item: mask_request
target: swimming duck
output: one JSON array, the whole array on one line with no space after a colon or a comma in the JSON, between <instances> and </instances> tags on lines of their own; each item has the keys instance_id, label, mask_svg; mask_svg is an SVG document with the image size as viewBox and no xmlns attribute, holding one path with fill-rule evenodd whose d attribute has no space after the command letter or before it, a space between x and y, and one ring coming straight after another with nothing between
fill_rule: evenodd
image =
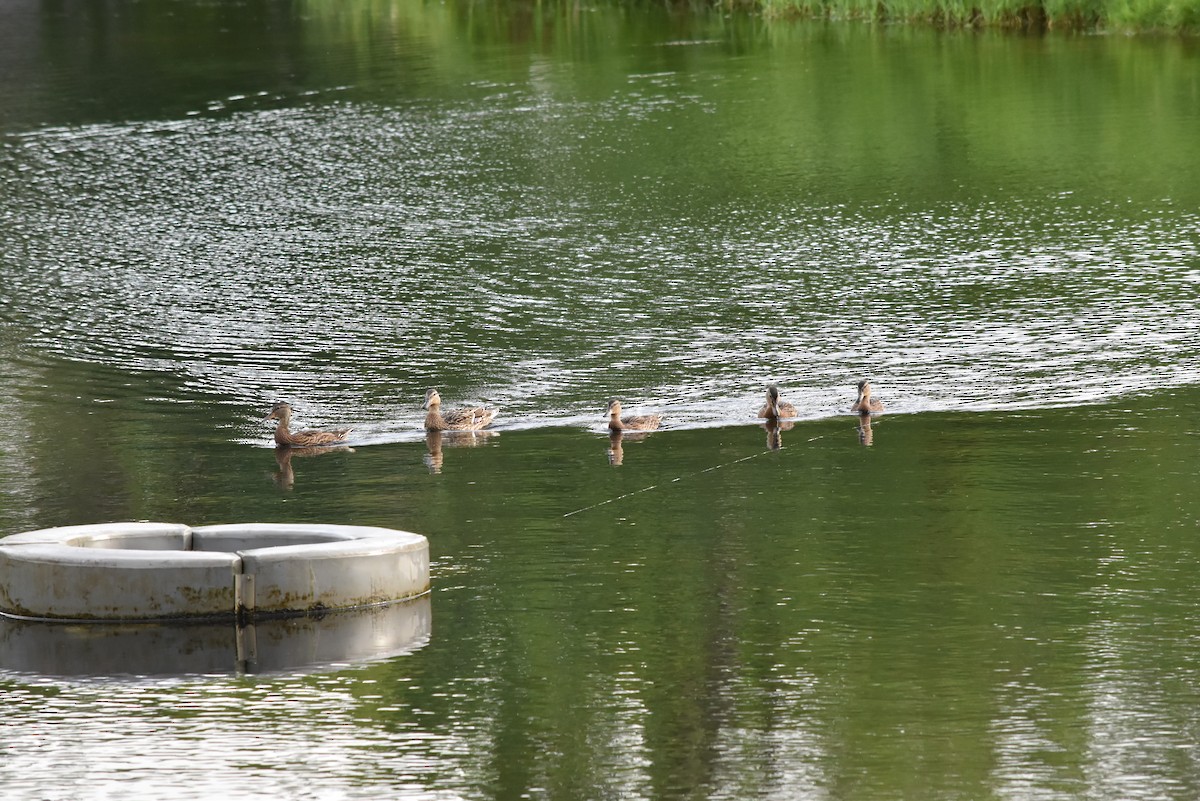
<instances>
[{"instance_id":1,"label":"swimming duck","mask_svg":"<svg viewBox=\"0 0 1200 801\"><path fill-rule=\"evenodd\" d=\"M661 415L640 415L621 417L621 401L613 399L608 403L609 429L614 432L626 430L647 431L658 429L661 422Z\"/></svg>"},{"instance_id":2,"label":"swimming duck","mask_svg":"<svg viewBox=\"0 0 1200 801\"><path fill-rule=\"evenodd\" d=\"M879 400L871 398L871 389L867 380L863 380L858 383L858 397L851 410L863 414L868 414L874 412L882 412L884 408L883 404Z\"/></svg>"},{"instance_id":3,"label":"swimming duck","mask_svg":"<svg viewBox=\"0 0 1200 801\"><path fill-rule=\"evenodd\" d=\"M343 441L352 429L348 428L326 431L306 429L293 433L289 431L291 411L291 407L288 403L280 401L275 403L264 420L277 419L278 423L274 435L275 442L280 446L306 447L331 445Z\"/></svg>"},{"instance_id":4,"label":"swimming duck","mask_svg":"<svg viewBox=\"0 0 1200 801\"><path fill-rule=\"evenodd\" d=\"M496 415L496 410L480 407L450 410L443 414L440 410L441 399L437 389L431 388L426 393L423 408L428 410L424 423L426 431L478 430L490 424Z\"/></svg>"},{"instance_id":5,"label":"swimming duck","mask_svg":"<svg viewBox=\"0 0 1200 801\"><path fill-rule=\"evenodd\" d=\"M779 401L779 388L775 384L767 387L766 404L758 411L758 417L770 420L778 420L782 418L792 418L796 416L796 410L793 404Z\"/></svg>"}]
</instances>

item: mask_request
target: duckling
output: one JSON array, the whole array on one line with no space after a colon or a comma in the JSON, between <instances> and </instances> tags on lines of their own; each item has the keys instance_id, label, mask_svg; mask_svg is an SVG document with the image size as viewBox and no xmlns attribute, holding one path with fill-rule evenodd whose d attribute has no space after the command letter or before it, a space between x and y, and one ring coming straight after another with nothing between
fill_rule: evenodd
<instances>
[{"instance_id":1,"label":"duckling","mask_svg":"<svg viewBox=\"0 0 1200 801\"><path fill-rule=\"evenodd\" d=\"M293 433L289 431L291 411L291 407L288 403L280 401L275 403L264 420L277 419L278 423L274 435L275 442L280 446L306 447L331 445L343 441L352 429L348 428L326 431L306 429Z\"/></svg>"},{"instance_id":2,"label":"duckling","mask_svg":"<svg viewBox=\"0 0 1200 801\"><path fill-rule=\"evenodd\" d=\"M858 397L851 410L860 414L868 414L874 412L882 412L884 408L883 404L879 400L871 398L871 389L867 380L863 380L858 383Z\"/></svg>"},{"instance_id":3,"label":"duckling","mask_svg":"<svg viewBox=\"0 0 1200 801\"><path fill-rule=\"evenodd\" d=\"M778 420L782 418L792 418L796 416L796 409L792 403L779 401L779 388L775 384L767 387L766 404L758 411L758 417L770 420Z\"/></svg>"},{"instance_id":4,"label":"duckling","mask_svg":"<svg viewBox=\"0 0 1200 801\"><path fill-rule=\"evenodd\" d=\"M424 424L426 431L475 430L483 428L492 422L496 414L496 410L480 407L451 410L443 414L440 410L441 399L437 389L431 388L426 393L423 408L428 410Z\"/></svg>"},{"instance_id":5,"label":"duckling","mask_svg":"<svg viewBox=\"0 0 1200 801\"><path fill-rule=\"evenodd\" d=\"M608 403L609 427L610 431L615 432L626 430L647 431L658 429L661 422L661 415L642 415L621 417L621 401L613 399Z\"/></svg>"}]
</instances>

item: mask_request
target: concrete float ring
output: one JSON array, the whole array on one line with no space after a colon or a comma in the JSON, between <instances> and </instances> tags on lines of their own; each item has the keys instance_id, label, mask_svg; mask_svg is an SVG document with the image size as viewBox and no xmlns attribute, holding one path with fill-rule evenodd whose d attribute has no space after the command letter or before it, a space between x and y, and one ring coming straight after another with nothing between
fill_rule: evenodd
<instances>
[{"instance_id":1,"label":"concrete float ring","mask_svg":"<svg viewBox=\"0 0 1200 801\"><path fill-rule=\"evenodd\" d=\"M294 616L382 604L423 595L430 589L428 540L419 534L385 528L347 525L254 523L192 527L180 524L129 522L49 528L0 538L0 613L14 617L50 620L148 621L226 618L249 622L257 618Z\"/></svg>"}]
</instances>

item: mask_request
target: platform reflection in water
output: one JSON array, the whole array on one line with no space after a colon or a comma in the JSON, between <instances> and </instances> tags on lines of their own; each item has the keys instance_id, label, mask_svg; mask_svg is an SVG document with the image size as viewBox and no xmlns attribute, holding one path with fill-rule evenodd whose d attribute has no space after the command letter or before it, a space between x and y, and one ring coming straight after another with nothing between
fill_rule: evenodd
<instances>
[{"instance_id":1,"label":"platform reflection in water","mask_svg":"<svg viewBox=\"0 0 1200 801\"><path fill-rule=\"evenodd\" d=\"M147 623L53 623L0 617L0 672L63 677L116 677L294 673L346 668L347 663L381 660L407 654L426 646L431 636L431 600L429 594L410 601L340 612L323 616L267 620L243 627L227 623L169 624Z\"/></svg>"}]
</instances>

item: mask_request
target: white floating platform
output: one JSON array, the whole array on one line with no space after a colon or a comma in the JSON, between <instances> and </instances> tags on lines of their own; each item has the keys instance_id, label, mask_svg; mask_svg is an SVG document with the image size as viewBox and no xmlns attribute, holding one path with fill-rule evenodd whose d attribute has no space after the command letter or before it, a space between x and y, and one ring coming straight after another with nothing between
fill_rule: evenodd
<instances>
[{"instance_id":1,"label":"white floating platform","mask_svg":"<svg viewBox=\"0 0 1200 801\"><path fill-rule=\"evenodd\" d=\"M44 529L0 539L0 613L25 618L60 620L155 620L233 618L241 620L309 614L381 604L416 597L430 590L428 539L415 533L383 528L345 525L251 523L191 528L180 524L150 523L113 523Z\"/></svg>"}]
</instances>

